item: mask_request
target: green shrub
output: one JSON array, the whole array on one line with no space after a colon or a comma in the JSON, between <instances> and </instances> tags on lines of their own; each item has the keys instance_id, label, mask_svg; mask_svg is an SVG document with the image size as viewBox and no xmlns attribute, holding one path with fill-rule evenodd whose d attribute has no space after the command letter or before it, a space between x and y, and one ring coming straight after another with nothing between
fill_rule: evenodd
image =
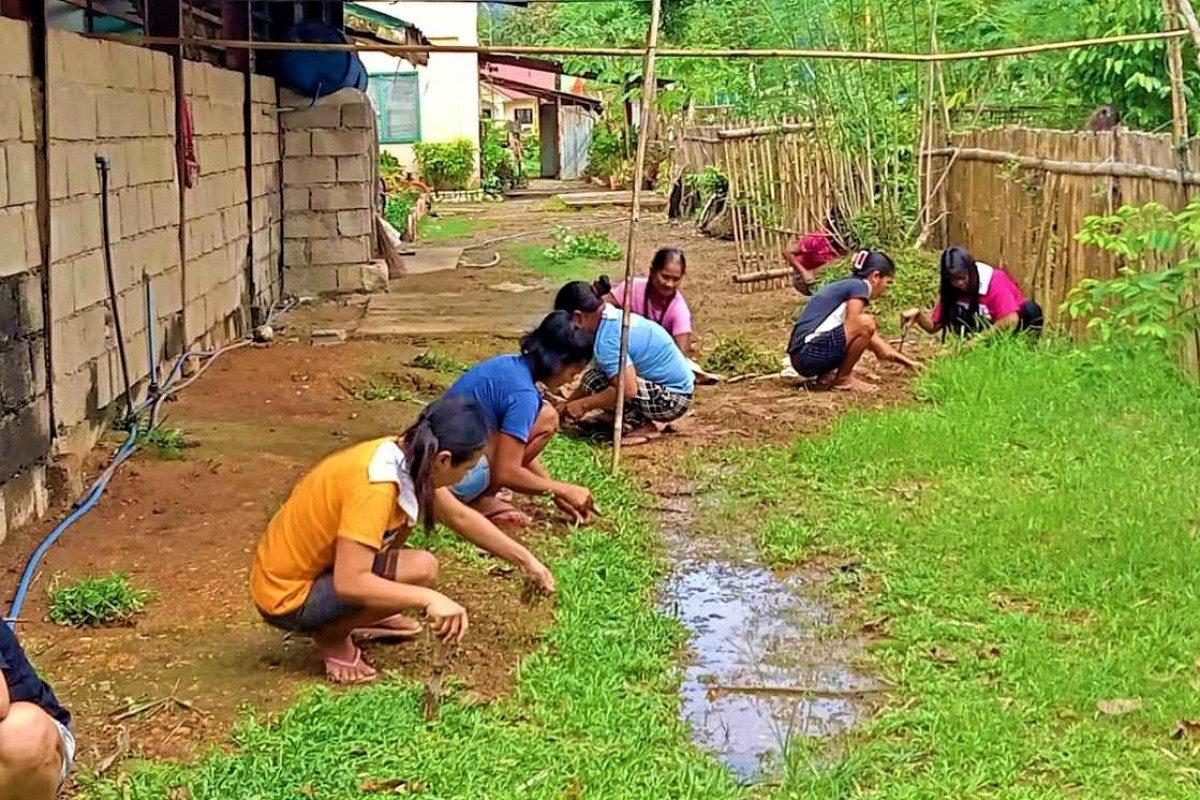
<instances>
[{"instance_id":1,"label":"green shrub","mask_svg":"<svg viewBox=\"0 0 1200 800\"><path fill-rule=\"evenodd\" d=\"M727 195L728 191L728 178L720 169L709 164L702 172L686 176L685 182L689 187L697 191L705 201L712 196Z\"/></svg>"},{"instance_id":2,"label":"green shrub","mask_svg":"<svg viewBox=\"0 0 1200 800\"><path fill-rule=\"evenodd\" d=\"M1200 288L1200 197L1196 197L1180 212L1174 213L1159 203L1149 203L1141 207L1124 206L1112 216L1089 216L1077 238L1081 243L1095 246L1120 256L1124 263L1117 276L1108 280L1084 279L1071 290L1062 309L1073 319L1087 320L1086 325L1102 342L1145 343L1152 342L1175 347L1200 330L1200 305L1195 301Z\"/></svg>"},{"instance_id":3,"label":"green shrub","mask_svg":"<svg viewBox=\"0 0 1200 800\"><path fill-rule=\"evenodd\" d=\"M97 626L118 623L128 623L134 615L143 611L147 603L155 597L153 591L131 588L124 573L114 572L104 576L84 579L68 585L59 586L57 577L48 592L50 601L50 617L57 624L69 626Z\"/></svg>"},{"instance_id":4,"label":"green shrub","mask_svg":"<svg viewBox=\"0 0 1200 800\"><path fill-rule=\"evenodd\" d=\"M607 178L618 173L625 158L624 146L620 134L607 125L594 127L589 145L587 174L594 177Z\"/></svg>"},{"instance_id":5,"label":"green shrub","mask_svg":"<svg viewBox=\"0 0 1200 800\"><path fill-rule=\"evenodd\" d=\"M486 124L484 130L484 136L481 146L480 156L481 162L482 188L489 193L501 194L516 185L517 172L513 155L505 145L506 139L505 130L493 124Z\"/></svg>"},{"instance_id":6,"label":"green shrub","mask_svg":"<svg viewBox=\"0 0 1200 800\"><path fill-rule=\"evenodd\" d=\"M187 439L186 433L181 428L173 428L155 427L144 432L139 438L139 446L155 457L168 460L179 460L183 458L185 449L195 446L195 443Z\"/></svg>"},{"instance_id":7,"label":"green shrub","mask_svg":"<svg viewBox=\"0 0 1200 800\"><path fill-rule=\"evenodd\" d=\"M475 148L468 139L460 138L446 143L418 143L413 146L420 174L424 181L437 191L460 190L467 188L475 171Z\"/></svg>"},{"instance_id":8,"label":"green shrub","mask_svg":"<svg viewBox=\"0 0 1200 800\"><path fill-rule=\"evenodd\" d=\"M601 231L592 231L575 234L568 227L559 225L552 228L551 234L555 241L554 245L546 249L545 254L552 262L559 263L575 258L583 258L613 261L620 259L624 253L610 235Z\"/></svg>"}]
</instances>

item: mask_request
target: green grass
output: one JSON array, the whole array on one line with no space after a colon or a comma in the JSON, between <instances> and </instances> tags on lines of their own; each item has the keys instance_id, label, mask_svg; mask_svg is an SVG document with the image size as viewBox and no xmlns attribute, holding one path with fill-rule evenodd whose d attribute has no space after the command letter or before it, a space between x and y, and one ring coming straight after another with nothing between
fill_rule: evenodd
<instances>
[{"instance_id":1,"label":"green grass","mask_svg":"<svg viewBox=\"0 0 1200 800\"><path fill-rule=\"evenodd\" d=\"M419 221L417 226L418 240L429 243L469 238L488 225L486 221L464 217L440 217L426 216Z\"/></svg>"},{"instance_id":2,"label":"green grass","mask_svg":"<svg viewBox=\"0 0 1200 800\"><path fill-rule=\"evenodd\" d=\"M57 624L68 626L97 626L128 623L136 614L140 613L155 596L153 592L131 587L125 574L114 572L104 576L83 579L63 586L57 577L48 590L50 618Z\"/></svg>"},{"instance_id":3,"label":"green grass","mask_svg":"<svg viewBox=\"0 0 1200 800\"><path fill-rule=\"evenodd\" d=\"M443 375L456 376L470 369L471 364L459 360L447 354L434 350L428 350L415 357L412 363L413 366L422 369L427 369Z\"/></svg>"},{"instance_id":4,"label":"green grass","mask_svg":"<svg viewBox=\"0 0 1200 800\"><path fill-rule=\"evenodd\" d=\"M577 530L564 540L561 556L550 561L560 584L556 620L538 651L522 661L513 697L487 705L472 704L467 694L442 704L438 720L428 726L420 714L422 687L395 675L364 689L336 692L320 686L271 723L252 716L237 728L231 752L213 754L193 766L145 763L124 778L86 779L85 797L107 800L146 800L185 795L191 800L344 800L385 795L362 790L364 783L403 780L423 783L422 797L431 799L546 800L665 800L672 797L717 800L742 796L731 777L691 746L685 726L678 719L675 664L682 633L680 626L657 613L653 604L660 572L654 531L640 510L641 498L629 481L611 476L588 446L558 437L546 455L554 474L592 487L607 515L600 527Z\"/></svg>"},{"instance_id":5,"label":"green grass","mask_svg":"<svg viewBox=\"0 0 1200 800\"><path fill-rule=\"evenodd\" d=\"M139 436L139 446L153 456L165 460L183 460L185 448L195 447L195 443L189 440L185 432L179 428L154 427L148 430Z\"/></svg>"},{"instance_id":6,"label":"green grass","mask_svg":"<svg viewBox=\"0 0 1200 800\"><path fill-rule=\"evenodd\" d=\"M601 274L612 271L611 264L596 259L581 257L573 257L559 262L547 254L545 245L523 245L512 248L511 253L518 263L539 275L554 281L564 283L576 280L593 281Z\"/></svg>"},{"instance_id":7,"label":"green grass","mask_svg":"<svg viewBox=\"0 0 1200 800\"><path fill-rule=\"evenodd\" d=\"M1200 745L1195 736L1172 739L1177 721L1200 718L1200 435L1200 394L1162 358L1072 351L1050 342L1039 349L1006 340L939 363L917 383L921 405L899 411L845 416L828 436L801 440L791 447L725 454L741 466L725 487L741 493L741 507L757 519L761 550L778 564L795 563L819 554L845 561L834 593L868 618L884 619L882 638L870 648L875 667L896 691L880 715L827 767L813 767L801 753L782 795L800 798L1192 798L1200 796ZM1137 700L1141 707L1122 716L1102 713L1098 702L1115 699Z\"/></svg>"},{"instance_id":8,"label":"green grass","mask_svg":"<svg viewBox=\"0 0 1200 800\"><path fill-rule=\"evenodd\" d=\"M399 385L379 383L373 381L362 387L354 390L353 394L358 399L370 402L378 401L408 403L420 403L424 402L410 390Z\"/></svg>"}]
</instances>

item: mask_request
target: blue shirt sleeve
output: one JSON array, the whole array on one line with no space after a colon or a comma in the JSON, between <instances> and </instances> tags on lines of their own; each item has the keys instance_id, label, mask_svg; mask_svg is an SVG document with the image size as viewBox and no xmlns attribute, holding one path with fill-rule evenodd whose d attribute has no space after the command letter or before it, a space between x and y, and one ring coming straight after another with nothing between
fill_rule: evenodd
<instances>
[{"instance_id":1,"label":"blue shirt sleeve","mask_svg":"<svg viewBox=\"0 0 1200 800\"><path fill-rule=\"evenodd\" d=\"M528 443L532 430L541 407L541 398L536 392L520 391L511 393L507 399L499 425L500 431L513 437L524 443Z\"/></svg>"}]
</instances>

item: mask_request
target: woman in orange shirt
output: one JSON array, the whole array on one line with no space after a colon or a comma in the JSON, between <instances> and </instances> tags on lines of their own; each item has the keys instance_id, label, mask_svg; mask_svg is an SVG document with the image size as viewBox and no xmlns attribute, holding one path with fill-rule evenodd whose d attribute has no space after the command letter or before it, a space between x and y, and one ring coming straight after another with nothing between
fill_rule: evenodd
<instances>
[{"instance_id":1,"label":"woman in orange shirt","mask_svg":"<svg viewBox=\"0 0 1200 800\"><path fill-rule=\"evenodd\" d=\"M420 518L429 531L437 520L483 549L521 568L529 581L546 594L555 591L554 576L531 553L453 495L450 491L482 455L489 431L481 409L473 402L445 398L429 405L404 435L365 442L328 456L300 480L259 541L250 575L251 597L266 622L287 631L311 634L333 681L360 684L377 676L353 640L354 635L385 638L412 636L421 629L420 623L401 614L414 608L424 612L437 635L456 642L468 631L467 610L436 590L439 563L430 552L402 547Z\"/></svg>"}]
</instances>

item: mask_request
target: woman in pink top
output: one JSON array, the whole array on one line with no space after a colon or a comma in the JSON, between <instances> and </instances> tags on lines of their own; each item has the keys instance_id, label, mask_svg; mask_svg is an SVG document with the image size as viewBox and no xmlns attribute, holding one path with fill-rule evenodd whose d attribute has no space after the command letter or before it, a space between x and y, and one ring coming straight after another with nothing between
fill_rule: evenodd
<instances>
[{"instance_id":1,"label":"woman in pink top","mask_svg":"<svg viewBox=\"0 0 1200 800\"><path fill-rule=\"evenodd\" d=\"M907 310L901 315L902 326L916 324L929 333L940 331L966 337L985 330L1040 331L1044 325L1043 311L1037 303L1025 297L1013 279L1003 270L977 261L963 248L955 246L943 251L940 264L941 278L939 299L930 316L916 308Z\"/></svg>"},{"instance_id":2,"label":"woman in pink top","mask_svg":"<svg viewBox=\"0 0 1200 800\"><path fill-rule=\"evenodd\" d=\"M604 299L607 303L623 309L625 301L631 302L631 311L658 324L671 334L680 350L687 356L691 356L692 323L690 310L679 288L686 273L686 257L680 249L664 248L657 251L653 257L648 278L634 278L632 291L627 291L625 283L617 284Z\"/></svg>"}]
</instances>

